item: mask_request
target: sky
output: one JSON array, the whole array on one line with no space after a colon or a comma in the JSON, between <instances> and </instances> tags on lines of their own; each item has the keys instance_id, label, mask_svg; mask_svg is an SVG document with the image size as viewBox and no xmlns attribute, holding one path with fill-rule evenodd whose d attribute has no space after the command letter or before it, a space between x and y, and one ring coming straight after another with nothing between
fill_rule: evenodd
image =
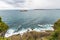
<instances>
[{"instance_id":1,"label":"sky","mask_svg":"<svg viewBox=\"0 0 60 40\"><path fill-rule=\"evenodd\" d=\"M0 0L0 9L60 9L60 0Z\"/></svg>"}]
</instances>

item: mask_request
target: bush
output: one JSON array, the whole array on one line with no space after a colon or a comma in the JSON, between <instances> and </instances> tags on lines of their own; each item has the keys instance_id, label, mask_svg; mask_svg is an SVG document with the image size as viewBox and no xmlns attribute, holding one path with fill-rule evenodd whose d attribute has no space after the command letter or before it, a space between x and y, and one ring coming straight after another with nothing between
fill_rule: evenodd
<instances>
[{"instance_id":1,"label":"bush","mask_svg":"<svg viewBox=\"0 0 60 40\"><path fill-rule=\"evenodd\" d=\"M54 23L54 28L55 30L52 36L49 37L52 37L48 40L60 40L60 19Z\"/></svg>"},{"instance_id":2,"label":"bush","mask_svg":"<svg viewBox=\"0 0 60 40\"><path fill-rule=\"evenodd\" d=\"M8 29L8 25L3 22L1 16L0 19L0 33L6 31Z\"/></svg>"}]
</instances>

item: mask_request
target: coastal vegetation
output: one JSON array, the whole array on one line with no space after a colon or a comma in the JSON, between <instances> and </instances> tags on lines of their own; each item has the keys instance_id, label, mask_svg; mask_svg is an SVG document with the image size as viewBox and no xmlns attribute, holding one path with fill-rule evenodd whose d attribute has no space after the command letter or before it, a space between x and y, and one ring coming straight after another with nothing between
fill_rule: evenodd
<instances>
[{"instance_id":1,"label":"coastal vegetation","mask_svg":"<svg viewBox=\"0 0 60 40\"><path fill-rule=\"evenodd\" d=\"M11 40L9 38L1 37L0 36L0 40Z\"/></svg>"},{"instance_id":2,"label":"coastal vegetation","mask_svg":"<svg viewBox=\"0 0 60 40\"><path fill-rule=\"evenodd\" d=\"M60 40L60 19L54 23L54 32L51 37L50 40Z\"/></svg>"},{"instance_id":3,"label":"coastal vegetation","mask_svg":"<svg viewBox=\"0 0 60 40\"><path fill-rule=\"evenodd\" d=\"M0 19L0 33L5 32L3 31L7 31L8 27L8 25L3 22L1 16Z\"/></svg>"},{"instance_id":4,"label":"coastal vegetation","mask_svg":"<svg viewBox=\"0 0 60 40\"><path fill-rule=\"evenodd\" d=\"M4 37L4 36L8 28L8 25L2 21L2 18L0 16L0 40L7 40L9 39Z\"/></svg>"}]
</instances>

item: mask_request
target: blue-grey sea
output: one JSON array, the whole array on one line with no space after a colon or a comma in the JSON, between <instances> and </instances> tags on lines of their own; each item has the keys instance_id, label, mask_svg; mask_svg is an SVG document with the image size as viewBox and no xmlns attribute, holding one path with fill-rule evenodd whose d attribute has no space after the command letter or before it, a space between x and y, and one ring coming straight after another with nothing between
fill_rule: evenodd
<instances>
[{"instance_id":1,"label":"blue-grey sea","mask_svg":"<svg viewBox=\"0 0 60 40\"><path fill-rule=\"evenodd\" d=\"M17 35L20 31L22 33L26 31L22 31L20 30L30 29L34 29L39 30L37 29L42 30L44 29L45 31L45 29L50 30L51 29L52 30L51 24L52 26L59 18L60 20L60 10L30 10L26 11L16 10L0 10L0 16L1 16L3 21L7 24L8 24L9 28L5 36L10 36L14 33L17 33ZM6 35L9 34L11 35Z\"/></svg>"}]
</instances>

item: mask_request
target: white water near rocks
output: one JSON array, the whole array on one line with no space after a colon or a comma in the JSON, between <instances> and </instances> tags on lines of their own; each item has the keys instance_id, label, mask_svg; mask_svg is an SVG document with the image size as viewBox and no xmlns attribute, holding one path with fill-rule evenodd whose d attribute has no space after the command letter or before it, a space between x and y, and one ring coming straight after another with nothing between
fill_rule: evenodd
<instances>
[{"instance_id":1,"label":"white water near rocks","mask_svg":"<svg viewBox=\"0 0 60 40\"><path fill-rule=\"evenodd\" d=\"M45 32L46 30L51 30L51 31L54 31L54 29L52 28L53 25L50 24L46 24L46 25L37 25L42 28L36 28L32 30L31 28L24 29L24 28L21 30L17 32L15 32L16 30L13 29L9 29L6 33L5 35L5 37L9 37L13 35L19 34L22 35L28 31L29 33L30 31ZM48 28L48 27L50 27ZM29 30L29 31L28 30Z\"/></svg>"}]
</instances>

